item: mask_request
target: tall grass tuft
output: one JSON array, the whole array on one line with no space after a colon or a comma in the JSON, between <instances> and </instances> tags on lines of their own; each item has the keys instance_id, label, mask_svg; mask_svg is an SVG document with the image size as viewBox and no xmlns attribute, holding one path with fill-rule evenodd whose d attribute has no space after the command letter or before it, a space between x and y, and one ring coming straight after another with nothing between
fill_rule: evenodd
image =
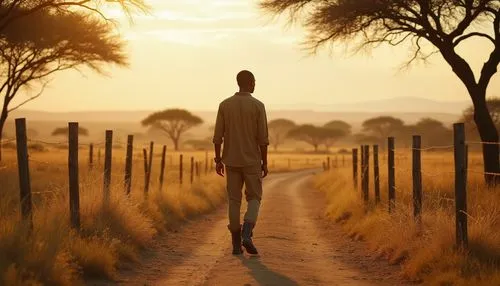
<instances>
[{"instance_id":1,"label":"tall grass tuft","mask_svg":"<svg viewBox=\"0 0 500 286\"><path fill-rule=\"evenodd\" d=\"M452 157L447 154L434 154L426 156L423 162L423 182L424 190L422 224L419 228L414 221L411 201L412 195L411 187L412 183L411 173L403 168L410 165L410 158L400 157L396 165L396 209L392 214L388 214L386 172L381 173L382 203L375 207L373 200L373 185L370 189L371 201L367 206L362 201L360 191L353 188L351 169L339 169L318 175L314 182L316 187L325 193L328 203L326 214L328 218L341 223L346 232L354 238L366 240L372 250L385 257L392 263L402 264L402 275L410 280L424 281L426 285L500 285L500 206L500 189L489 189L484 186L480 175L469 174L468 192L469 248L465 250L456 249L455 244L454 184ZM470 164L471 168L479 168L478 164Z\"/></svg>"}]
</instances>

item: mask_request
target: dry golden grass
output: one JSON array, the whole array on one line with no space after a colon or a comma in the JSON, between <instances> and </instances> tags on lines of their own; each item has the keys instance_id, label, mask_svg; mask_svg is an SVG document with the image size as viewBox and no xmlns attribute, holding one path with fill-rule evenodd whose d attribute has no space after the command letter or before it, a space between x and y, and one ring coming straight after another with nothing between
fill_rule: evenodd
<instances>
[{"instance_id":1,"label":"dry golden grass","mask_svg":"<svg viewBox=\"0 0 500 286\"><path fill-rule=\"evenodd\" d=\"M144 170L142 157L136 156L134 160L132 191L130 197L125 194L123 181L124 159L123 150L114 149L111 194L111 200L107 207L103 206L102 183L102 164L97 163L94 170L88 171L84 150L80 152L80 199L81 229L78 233L69 227L69 220L67 156L65 150L53 149L49 152L31 152L30 157L31 182L33 195L34 217L34 229L31 235L25 225L20 222L18 181L15 157L14 152L7 152L0 168L1 193L0 200L0 285L76 285L87 279L115 279L118 270L123 263L138 261L139 251L147 247L157 235L178 223L214 209L224 201L225 195L223 179L202 173L191 186L188 171L185 175L183 187L178 184L178 165L168 162L164 188L160 192L158 183L160 158L155 154L149 196L144 196ZM189 171L188 159L185 159L185 170ZM197 160L201 160L201 154L196 153Z\"/></svg>"},{"instance_id":2,"label":"dry golden grass","mask_svg":"<svg viewBox=\"0 0 500 286\"><path fill-rule=\"evenodd\" d=\"M4 160L0 165L0 217L0 285L77 285L88 279L114 279L121 266L129 262L138 262L140 250L146 248L156 236L187 220L215 209L225 201L224 180L210 173L212 165L212 154L204 152L182 152L184 165L183 185L179 185L179 152L167 152L165 181L163 190L159 191L159 180L161 153L159 146L155 146L149 196L144 196L144 163L141 147L134 151L131 195L127 196L124 191L124 172L125 150L120 148L113 149L111 197L108 207L103 207L103 169L104 151L101 149L101 161L98 160L99 147L94 148L94 169L88 170L88 148L83 146L80 151L80 200L81 228L78 233L70 228L69 221L67 152L64 148L50 147L44 152L30 151L30 171L34 210L34 229L31 235L19 219L19 195L16 156L13 150L4 150ZM270 169L274 172L320 167L325 155L278 154L270 156ZM199 169L200 177L194 176L194 184L190 184L190 157L200 162Z\"/></svg>"},{"instance_id":3,"label":"dry golden grass","mask_svg":"<svg viewBox=\"0 0 500 286\"><path fill-rule=\"evenodd\" d=\"M406 278L417 281L424 280L426 285L500 285L500 189L489 189L484 186L480 171L482 166L479 154L472 154L469 161L468 200L469 232L469 250L460 252L455 247L454 186L453 163L452 153L423 153L422 158L423 182L423 207L422 226L419 230L413 220L412 198L411 154L409 150L398 151L396 162L396 211L389 216L387 209L387 168L385 154L381 154L381 172L380 176L382 203L376 206L374 200L372 168L370 171L370 204L365 206L361 199L360 191L353 188L351 167L338 169L318 175L315 181L316 186L327 194L328 202L327 216L343 224L346 231L354 238L366 240L373 250L386 257L393 263L402 263L402 273Z\"/></svg>"}]
</instances>

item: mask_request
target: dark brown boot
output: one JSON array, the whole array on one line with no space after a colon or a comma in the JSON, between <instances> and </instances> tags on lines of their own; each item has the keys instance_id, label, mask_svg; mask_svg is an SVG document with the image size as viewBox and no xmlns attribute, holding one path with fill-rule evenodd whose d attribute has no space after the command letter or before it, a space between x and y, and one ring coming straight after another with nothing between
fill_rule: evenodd
<instances>
[{"instance_id":1,"label":"dark brown boot","mask_svg":"<svg viewBox=\"0 0 500 286\"><path fill-rule=\"evenodd\" d=\"M232 241L233 250L232 253L234 255L239 255L243 253L241 238L241 230L236 230L238 231L231 231Z\"/></svg>"},{"instance_id":2,"label":"dark brown boot","mask_svg":"<svg viewBox=\"0 0 500 286\"><path fill-rule=\"evenodd\" d=\"M253 255L257 255L259 253L258 252L252 241L253 231L255 224L247 222L244 222L242 229L242 243L248 253Z\"/></svg>"}]
</instances>

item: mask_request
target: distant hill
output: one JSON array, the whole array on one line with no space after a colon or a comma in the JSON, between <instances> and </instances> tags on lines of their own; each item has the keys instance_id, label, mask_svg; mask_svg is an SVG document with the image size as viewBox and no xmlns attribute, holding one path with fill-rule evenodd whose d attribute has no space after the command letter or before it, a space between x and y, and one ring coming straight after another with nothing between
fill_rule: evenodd
<instances>
[{"instance_id":1,"label":"distant hill","mask_svg":"<svg viewBox=\"0 0 500 286\"><path fill-rule=\"evenodd\" d=\"M471 101L441 101L415 97L397 97L397 98L363 101L352 103L329 104L305 103L298 105L289 105L283 104L273 109L293 109L297 106L301 106L302 109L306 109L320 111L343 112L391 112L432 113L443 113L460 114L466 108L471 105Z\"/></svg>"}]
</instances>

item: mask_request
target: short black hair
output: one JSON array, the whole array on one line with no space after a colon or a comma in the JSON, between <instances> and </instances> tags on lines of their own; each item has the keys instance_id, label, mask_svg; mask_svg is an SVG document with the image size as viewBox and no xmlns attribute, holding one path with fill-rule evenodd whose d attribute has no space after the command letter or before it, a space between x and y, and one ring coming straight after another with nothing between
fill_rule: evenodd
<instances>
[{"instance_id":1,"label":"short black hair","mask_svg":"<svg viewBox=\"0 0 500 286\"><path fill-rule=\"evenodd\" d=\"M237 75L237 82L240 87L249 85L255 80L254 76L250 71L246 70L241 70Z\"/></svg>"}]
</instances>

